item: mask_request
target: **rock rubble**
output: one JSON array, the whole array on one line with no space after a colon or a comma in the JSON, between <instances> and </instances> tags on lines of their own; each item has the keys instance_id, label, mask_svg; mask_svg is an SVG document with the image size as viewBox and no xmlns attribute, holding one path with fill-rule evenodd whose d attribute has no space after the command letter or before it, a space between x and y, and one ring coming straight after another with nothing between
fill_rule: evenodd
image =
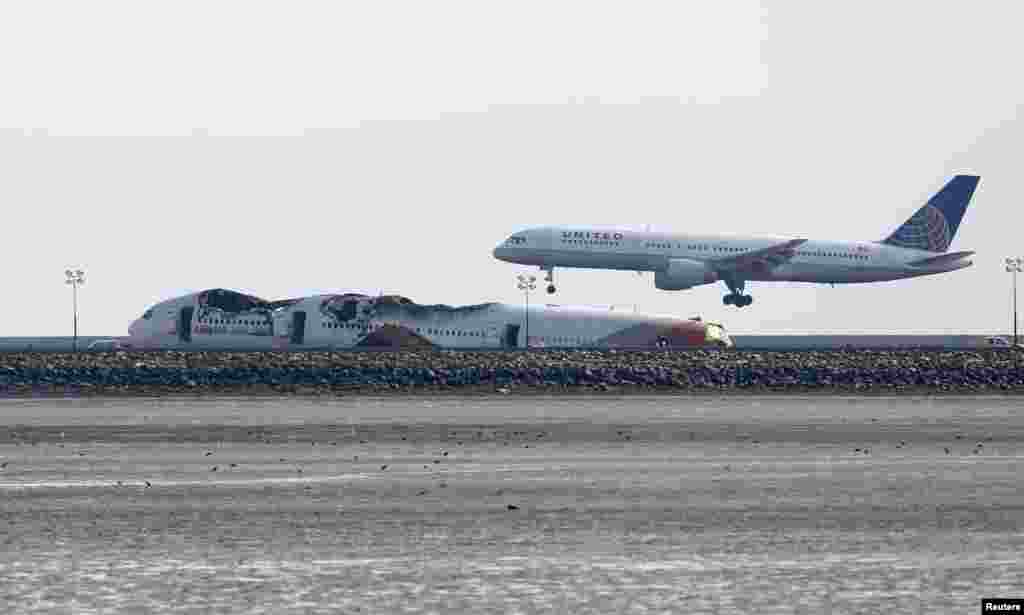
<instances>
[{"instance_id":1,"label":"rock rubble","mask_svg":"<svg viewBox=\"0 0 1024 615\"><path fill-rule=\"evenodd\" d=\"M514 392L655 391L686 392L766 391L862 393L1024 393L1024 355L1006 351L862 350L778 352L700 350L677 352L576 350L558 351L476 352L417 350L394 352L209 353L194 352L14 353L0 355L0 396L56 395L279 394L343 394L348 392L429 391L510 393Z\"/></svg>"}]
</instances>

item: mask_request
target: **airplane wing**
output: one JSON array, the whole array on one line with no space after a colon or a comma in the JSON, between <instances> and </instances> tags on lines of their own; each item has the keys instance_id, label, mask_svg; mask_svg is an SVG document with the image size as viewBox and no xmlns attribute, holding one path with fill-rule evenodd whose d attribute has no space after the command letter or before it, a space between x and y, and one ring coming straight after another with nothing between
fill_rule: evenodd
<instances>
[{"instance_id":1,"label":"airplane wing","mask_svg":"<svg viewBox=\"0 0 1024 615\"><path fill-rule=\"evenodd\" d=\"M795 254L795 249L807 241L806 239L795 239L761 249L749 251L711 261L712 266L720 272L738 273L767 271L790 260Z\"/></svg>"}]
</instances>

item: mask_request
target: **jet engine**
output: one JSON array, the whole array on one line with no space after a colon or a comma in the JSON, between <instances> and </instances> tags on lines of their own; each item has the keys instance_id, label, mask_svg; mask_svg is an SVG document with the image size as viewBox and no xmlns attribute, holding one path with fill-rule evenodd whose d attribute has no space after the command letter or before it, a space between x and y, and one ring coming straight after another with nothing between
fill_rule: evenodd
<instances>
[{"instance_id":1,"label":"jet engine","mask_svg":"<svg viewBox=\"0 0 1024 615\"><path fill-rule=\"evenodd\" d=\"M655 285L658 290L683 290L700 285L713 283L719 280L718 274L701 262L687 259L670 259L665 270L655 272Z\"/></svg>"}]
</instances>

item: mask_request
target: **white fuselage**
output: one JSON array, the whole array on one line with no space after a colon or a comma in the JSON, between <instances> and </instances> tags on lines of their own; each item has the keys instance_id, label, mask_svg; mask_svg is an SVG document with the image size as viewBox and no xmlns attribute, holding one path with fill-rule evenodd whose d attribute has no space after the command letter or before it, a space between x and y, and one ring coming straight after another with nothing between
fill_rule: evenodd
<instances>
[{"instance_id":1,"label":"white fuselage","mask_svg":"<svg viewBox=\"0 0 1024 615\"><path fill-rule=\"evenodd\" d=\"M384 298L350 295L318 295L295 300L285 306L235 313L202 307L197 293L156 304L130 326L128 344L139 349L247 350L298 350L390 347L416 342L440 348L465 349L540 347L667 347L731 346L731 341L721 325L670 316L649 315L595 307L534 304L529 306L489 303L470 306L421 305L397 302Z\"/></svg>"},{"instance_id":2,"label":"white fuselage","mask_svg":"<svg viewBox=\"0 0 1024 615\"><path fill-rule=\"evenodd\" d=\"M543 227L517 232L494 250L494 256L500 260L544 268L561 267L664 272L673 258L703 263L713 270L721 263L750 252L769 248L789 240L785 238L646 232L623 230L596 231L591 229ZM885 281L946 272L964 268L973 264L965 257L955 257L916 267L912 263L941 256L933 252L897 247L874 242L850 241L807 240L793 250L792 257L776 266L738 273L737 277L748 280L809 282L816 283L859 283Z\"/></svg>"}]
</instances>

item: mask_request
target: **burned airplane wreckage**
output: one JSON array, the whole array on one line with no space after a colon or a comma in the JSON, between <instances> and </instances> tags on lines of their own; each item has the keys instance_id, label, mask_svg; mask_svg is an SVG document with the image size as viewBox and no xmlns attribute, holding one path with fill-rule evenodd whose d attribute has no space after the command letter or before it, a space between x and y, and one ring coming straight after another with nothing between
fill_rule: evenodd
<instances>
[{"instance_id":1,"label":"burned airplane wreckage","mask_svg":"<svg viewBox=\"0 0 1024 615\"><path fill-rule=\"evenodd\" d=\"M399 295L372 296L354 293L319 295L274 302L220 287L167 300L148 309L130 327L125 345L134 349L223 350L307 350L444 348L449 349L589 348L653 349L658 348L730 347L732 342L722 325L695 319L653 315L586 306L532 305L528 307L494 302L463 306L421 305Z\"/></svg>"}]
</instances>

